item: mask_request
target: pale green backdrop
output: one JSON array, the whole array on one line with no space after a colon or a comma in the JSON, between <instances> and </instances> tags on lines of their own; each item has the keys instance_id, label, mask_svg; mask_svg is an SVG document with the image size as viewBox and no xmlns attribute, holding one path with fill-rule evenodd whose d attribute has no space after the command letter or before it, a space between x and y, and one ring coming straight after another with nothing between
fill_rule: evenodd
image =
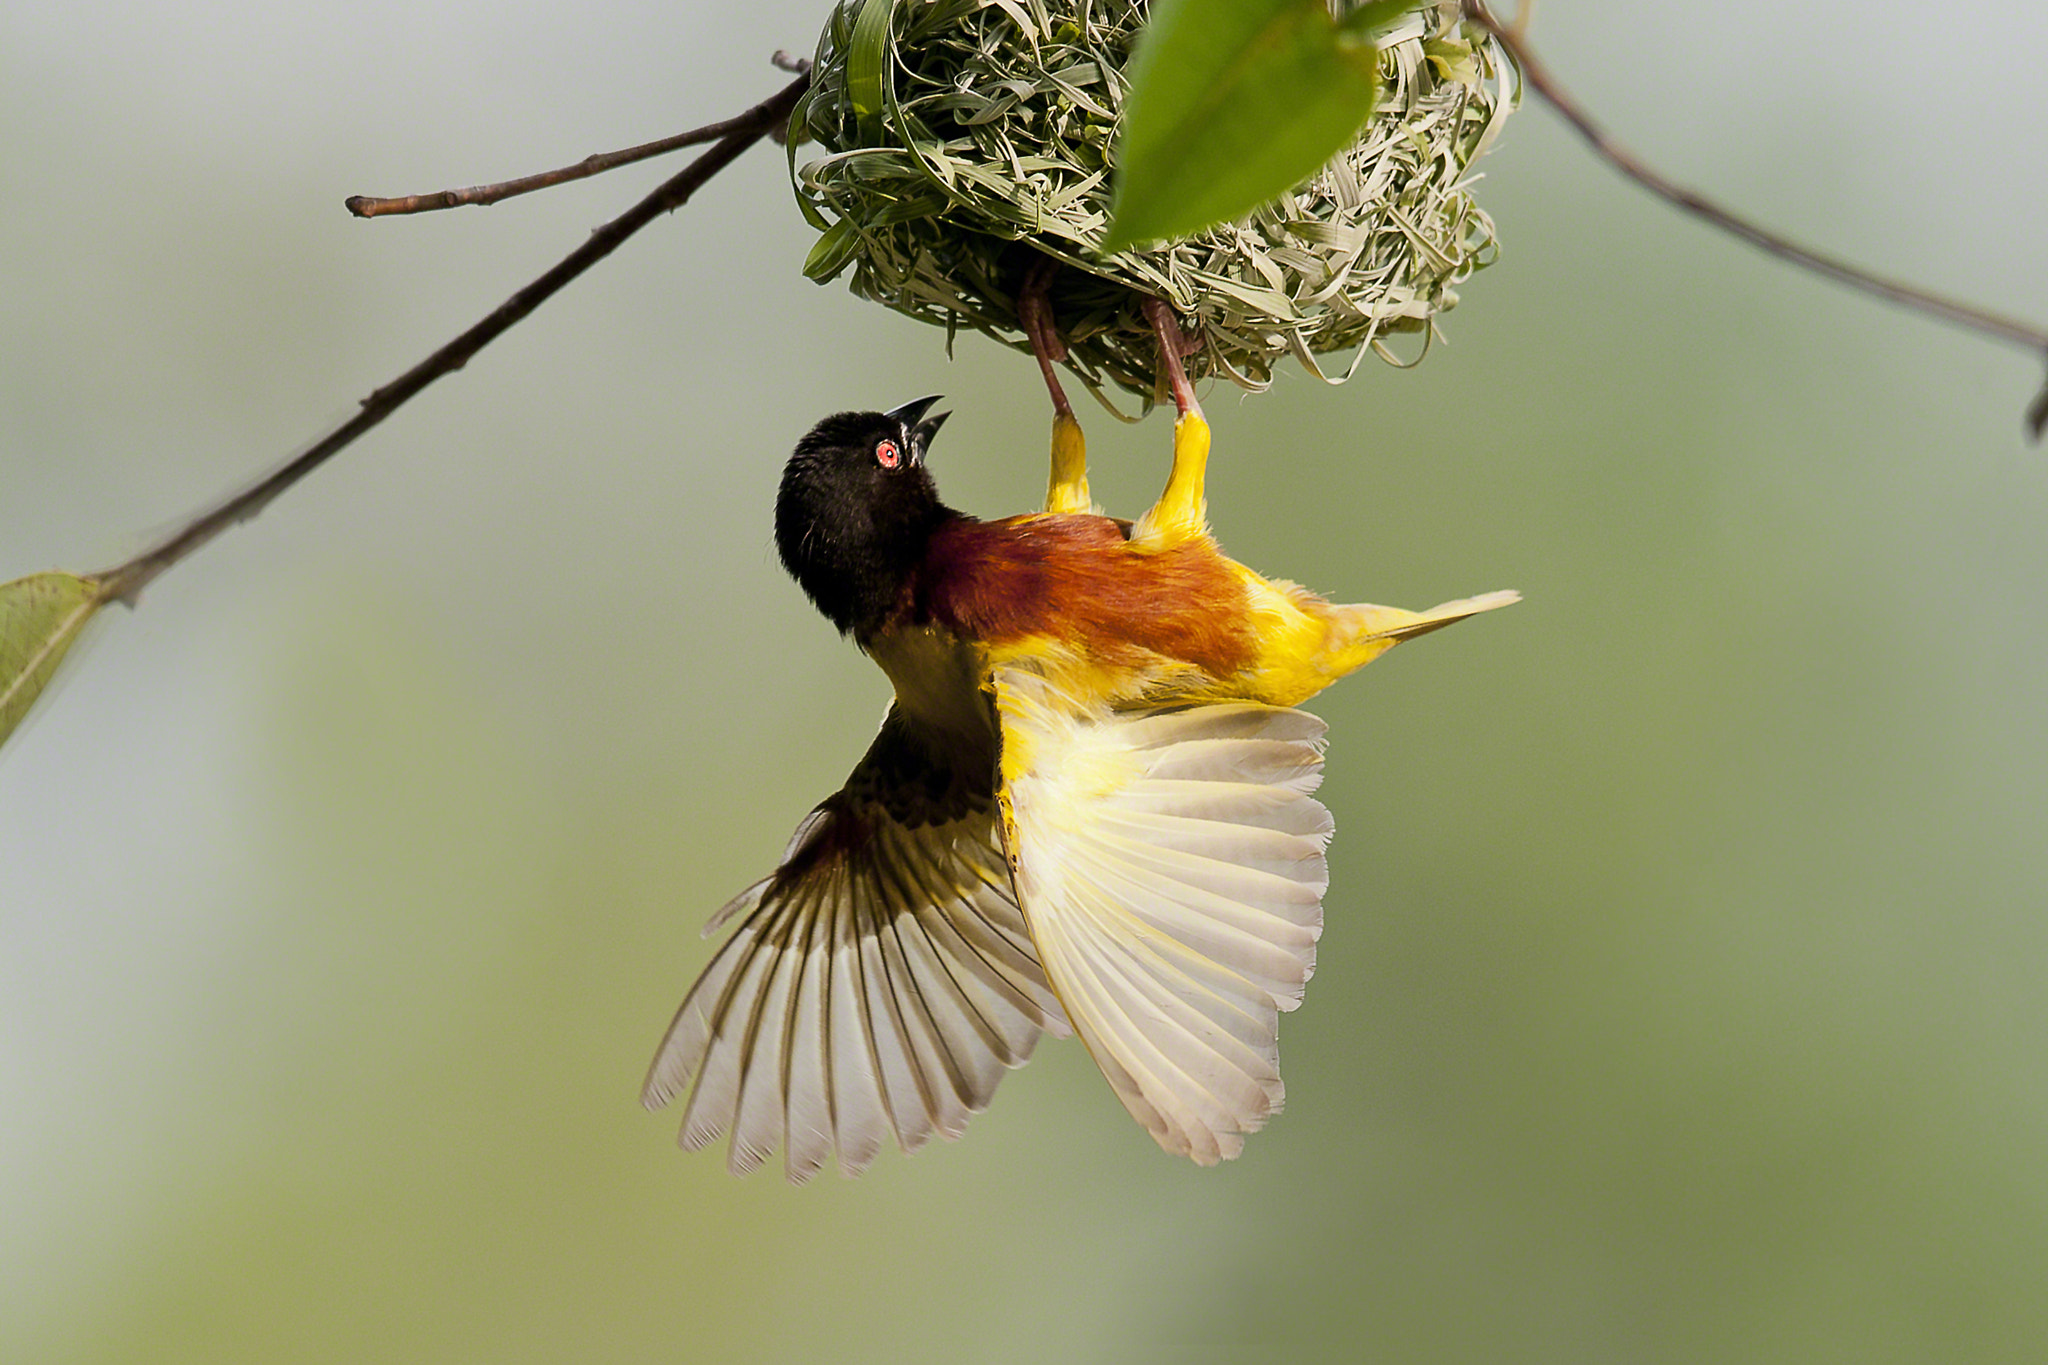
<instances>
[{"instance_id":1,"label":"pale green backdrop","mask_svg":"<svg viewBox=\"0 0 2048 1365\"><path fill-rule=\"evenodd\" d=\"M1412 605L1508 586L1527 602L1400 651L1324 698L1337 838L1319 976L1283 1036L1290 1107L1231 1167L1203 1172L1156 1152L1072 1045L1048 1047L958 1143L798 1191L679 1151L634 1098L644 1061L706 948L695 930L846 772L884 705L882 678L813 615L774 563L767 517L782 453L818 414L944 392L958 410L935 454L944 491L970 511L1021 511L1041 491L1045 409L1029 362L966 337L949 363L938 334L800 278L809 235L764 149L311 481L104 621L56 694L0 758L0 1358L10 1362L877 1361L1916 1362L2048 1359L2048 456L2019 438L2035 362L1798 276L1626 189L1532 107L1483 167L1507 255L1472 283L1425 364L1328 391L1293 373L1262 399L1214 389L1213 520L1239 558L1340 595ZM0 10L0 574L102 566L313 436L668 173L648 167L490 210L363 224L340 201L522 173L733 112L782 84L766 54L810 45L822 6L53 5ZM1677 176L1879 267L2048 318L2048 19L2035 3L1647 7L1582 0L1540 7L1541 47L1615 128ZM1129 515L1158 485L1168 434L1093 421L1099 493Z\"/></svg>"}]
</instances>

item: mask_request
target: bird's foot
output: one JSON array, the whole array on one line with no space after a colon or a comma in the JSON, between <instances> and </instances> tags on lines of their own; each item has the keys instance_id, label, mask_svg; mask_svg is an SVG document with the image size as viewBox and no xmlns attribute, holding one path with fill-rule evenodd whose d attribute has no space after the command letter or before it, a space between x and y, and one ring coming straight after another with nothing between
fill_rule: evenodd
<instances>
[{"instance_id":1,"label":"bird's foot","mask_svg":"<svg viewBox=\"0 0 2048 1365\"><path fill-rule=\"evenodd\" d=\"M1205 472L1211 434L1181 359L1201 347L1200 337L1184 333L1172 308L1161 299L1147 297L1142 307L1158 339L1161 386L1172 395L1179 414L1174 427L1174 458L1167 485L1158 502L1134 527L1132 541L1167 545L1206 535Z\"/></svg>"},{"instance_id":2,"label":"bird's foot","mask_svg":"<svg viewBox=\"0 0 2048 1365\"><path fill-rule=\"evenodd\" d=\"M1045 510L1049 512L1087 512L1093 505L1087 482L1085 438L1059 381L1054 365L1067 359L1067 350L1056 329L1049 300L1049 286L1060 265L1054 259L1042 256L1029 267L1017 298L1018 316L1049 391L1054 409L1051 443L1051 464Z\"/></svg>"},{"instance_id":3,"label":"bird's foot","mask_svg":"<svg viewBox=\"0 0 2048 1365\"><path fill-rule=\"evenodd\" d=\"M1203 343L1199 334L1184 331L1174 310L1163 300L1150 296L1142 301L1143 311L1158 340L1160 386L1170 394L1181 417L1201 415L1201 407L1182 363L1183 357L1199 352Z\"/></svg>"}]
</instances>

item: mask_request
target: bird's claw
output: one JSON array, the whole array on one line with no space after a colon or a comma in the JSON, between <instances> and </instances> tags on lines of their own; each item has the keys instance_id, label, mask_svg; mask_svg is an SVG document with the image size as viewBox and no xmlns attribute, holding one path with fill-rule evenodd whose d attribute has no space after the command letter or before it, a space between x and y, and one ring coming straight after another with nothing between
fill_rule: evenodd
<instances>
[{"instance_id":1,"label":"bird's claw","mask_svg":"<svg viewBox=\"0 0 2048 1365\"><path fill-rule=\"evenodd\" d=\"M1028 267L1017 300L1018 318L1039 365L1054 406L1049 483L1045 511L1053 513L1088 512L1093 506L1087 480L1085 438L1053 367L1067 358L1067 349L1057 332L1049 299L1049 286L1060 265L1051 257L1041 256Z\"/></svg>"}]
</instances>

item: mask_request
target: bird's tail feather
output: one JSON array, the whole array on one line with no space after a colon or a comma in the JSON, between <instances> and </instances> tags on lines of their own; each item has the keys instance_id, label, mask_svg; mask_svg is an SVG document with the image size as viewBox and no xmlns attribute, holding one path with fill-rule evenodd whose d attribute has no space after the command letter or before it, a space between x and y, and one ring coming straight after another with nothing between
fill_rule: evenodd
<instances>
[{"instance_id":1,"label":"bird's tail feather","mask_svg":"<svg viewBox=\"0 0 2048 1365\"><path fill-rule=\"evenodd\" d=\"M1417 637L1471 616L1520 601L1520 594L1512 589L1447 602L1421 612L1368 604L1353 604L1338 609L1357 631L1353 641L1398 641Z\"/></svg>"}]
</instances>

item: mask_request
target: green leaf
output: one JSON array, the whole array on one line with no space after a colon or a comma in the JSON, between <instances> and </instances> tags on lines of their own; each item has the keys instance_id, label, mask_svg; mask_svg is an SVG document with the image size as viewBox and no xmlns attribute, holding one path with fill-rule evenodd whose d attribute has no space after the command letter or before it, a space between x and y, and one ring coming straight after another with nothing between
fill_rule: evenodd
<instances>
[{"instance_id":1,"label":"green leaf","mask_svg":"<svg viewBox=\"0 0 2048 1365\"><path fill-rule=\"evenodd\" d=\"M850 219L842 219L826 230L812 247L803 266L804 275L818 284L828 282L843 270L860 245L859 226Z\"/></svg>"},{"instance_id":2,"label":"green leaf","mask_svg":"<svg viewBox=\"0 0 2048 1365\"><path fill-rule=\"evenodd\" d=\"M884 85L888 75L889 43L894 0L864 0L857 15L847 54L847 87L862 140L870 147L883 143Z\"/></svg>"},{"instance_id":3,"label":"green leaf","mask_svg":"<svg viewBox=\"0 0 2048 1365\"><path fill-rule=\"evenodd\" d=\"M1310 177L1355 138L1372 111L1379 89L1378 52L1369 35L1413 7L1417 0L1379 0L1333 20L1324 0L1160 0L1137 44L1117 154L1118 173L1104 252L1185 235L1238 218Z\"/></svg>"},{"instance_id":4,"label":"green leaf","mask_svg":"<svg viewBox=\"0 0 2048 1365\"><path fill-rule=\"evenodd\" d=\"M28 712L83 627L104 600L101 585L94 580L60 572L46 572L0 585L0 742L4 742Z\"/></svg>"}]
</instances>

